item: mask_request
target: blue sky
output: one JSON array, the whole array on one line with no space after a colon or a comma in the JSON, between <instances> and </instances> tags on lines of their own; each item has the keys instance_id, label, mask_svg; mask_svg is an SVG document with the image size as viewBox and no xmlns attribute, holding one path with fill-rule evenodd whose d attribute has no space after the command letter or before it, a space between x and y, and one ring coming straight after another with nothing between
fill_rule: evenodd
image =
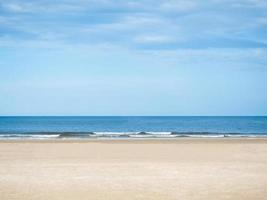
<instances>
[{"instance_id":1,"label":"blue sky","mask_svg":"<svg viewBox=\"0 0 267 200\"><path fill-rule=\"evenodd\" d=\"M160 0L156 1L146 0L135 1L130 0L7 0L0 0L0 115L267 115L267 0L261 0Z\"/></svg>"}]
</instances>

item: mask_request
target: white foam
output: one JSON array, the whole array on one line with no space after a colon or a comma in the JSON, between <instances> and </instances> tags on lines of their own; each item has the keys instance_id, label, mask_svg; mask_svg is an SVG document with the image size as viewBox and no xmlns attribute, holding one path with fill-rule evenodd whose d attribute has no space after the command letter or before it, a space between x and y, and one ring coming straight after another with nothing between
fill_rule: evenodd
<instances>
[{"instance_id":1,"label":"white foam","mask_svg":"<svg viewBox=\"0 0 267 200\"><path fill-rule=\"evenodd\" d=\"M35 134L1 134L0 137L0 139L28 139L26 138L35 139L39 139L52 138L56 138L60 136L60 134L51 134L47 135L37 134L39 135Z\"/></svg>"}]
</instances>

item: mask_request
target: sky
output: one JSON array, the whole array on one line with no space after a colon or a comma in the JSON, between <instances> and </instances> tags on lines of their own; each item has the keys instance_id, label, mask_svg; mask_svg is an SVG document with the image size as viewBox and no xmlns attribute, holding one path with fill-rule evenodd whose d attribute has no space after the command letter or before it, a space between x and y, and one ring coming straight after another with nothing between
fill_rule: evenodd
<instances>
[{"instance_id":1,"label":"sky","mask_svg":"<svg viewBox=\"0 0 267 200\"><path fill-rule=\"evenodd\" d=\"M0 0L0 115L161 115L177 115L182 116L195 115L267 115L267 0L261 0L115 0Z\"/></svg>"}]
</instances>

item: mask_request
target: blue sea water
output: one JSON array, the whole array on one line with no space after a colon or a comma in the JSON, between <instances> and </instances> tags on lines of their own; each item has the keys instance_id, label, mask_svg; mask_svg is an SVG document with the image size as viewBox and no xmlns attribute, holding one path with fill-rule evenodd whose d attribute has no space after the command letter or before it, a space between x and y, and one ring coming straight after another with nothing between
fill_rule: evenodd
<instances>
[{"instance_id":1,"label":"blue sea water","mask_svg":"<svg viewBox=\"0 0 267 200\"><path fill-rule=\"evenodd\" d=\"M0 139L21 138L49 138L53 137L58 138L62 138L75 137L80 138L103 137L260 137L267 137L267 117L191 117L148 117L122 116L124 117L0 117Z\"/></svg>"}]
</instances>

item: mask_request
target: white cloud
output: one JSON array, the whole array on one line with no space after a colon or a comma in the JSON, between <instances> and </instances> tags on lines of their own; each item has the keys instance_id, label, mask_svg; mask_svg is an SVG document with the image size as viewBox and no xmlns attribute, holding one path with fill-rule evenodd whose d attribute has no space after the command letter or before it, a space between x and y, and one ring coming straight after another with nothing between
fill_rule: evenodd
<instances>
[{"instance_id":1,"label":"white cloud","mask_svg":"<svg viewBox=\"0 0 267 200\"><path fill-rule=\"evenodd\" d=\"M136 16L127 16L127 15L120 18L120 19L113 22L100 24L88 25L90 27L88 27L83 30L87 32L112 31L127 31L139 28L140 31L142 28L146 28L159 25L162 21L161 19L156 17L154 18L150 16L134 15Z\"/></svg>"},{"instance_id":2,"label":"white cloud","mask_svg":"<svg viewBox=\"0 0 267 200\"><path fill-rule=\"evenodd\" d=\"M190 67L198 68L199 67L204 68L208 67L217 68L223 67L224 68L233 68L237 70L241 69L266 70L267 56L267 51L264 49L251 49L247 50L241 49L228 49L213 48L209 49L187 49L165 50L166 51L157 50L143 51L143 59L145 60L153 66L159 66L163 65L169 68L175 67L179 67L183 68Z\"/></svg>"},{"instance_id":3,"label":"white cloud","mask_svg":"<svg viewBox=\"0 0 267 200\"><path fill-rule=\"evenodd\" d=\"M16 2L10 3L2 3L2 6L5 10L16 13L33 13L37 14L51 12L53 13L58 12L67 12L79 11L84 9L84 6L80 4L68 3L56 3L50 4L52 3L47 3L44 1L38 1L18 2L14 1Z\"/></svg>"},{"instance_id":4,"label":"white cloud","mask_svg":"<svg viewBox=\"0 0 267 200\"><path fill-rule=\"evenodd\" d=\"M134 38L134 40L135 42L140 43L151 43L149 44L158 43L168 43L176 41L176 39L171 36L163 35L140 35Z\"/></svg>"},{"instance_id":5,"label":"white cloud","mask_svg":"<svg viewBox=\"0 0 267 200\"><path fill-rule=\"evenodd\" d=\"M26 5L24 5L13 3L9 3L7 4L3 4L3 7L8 10L14 12L27 12L27 10L28 10Z\"/></svg>"},{"instance_id":6,"label":"white cloud","mask_svg":"<svg viewBox=\"0 0 267 200\"><path fill-rule=\"evenodd\" d=\"M160 8L164 11L188 11L196 7L198 2L197 1L187 0L170 0L168 1L163 1L161 5L160 4Z\"/></svg>"},{"instance_id":7,"label":"white cloud","mask_svg":"<svg viewBox=\"0 0 267 200\"><path fill-rule=\"evenodd\" d=\"M222 43L237 40L236 47L241 46L242 39L247 41L247 47L251 43L251 48L255 48L255 42L266 42L264 30L264 26L266 26L266 17L267 11L259 10L262 12L255 14L256 9L246 9L246 14L241 7L233 9L234 4L242 3L245 5L263 5L265 1L257 0L210 0L205 2L198 0L162 0L154 2L147 0L136 1L130 0L119 1L109 0L63 0L59 1L41 0L36 1L30 0L25 1L17 0L11 0L0 3L4 9L11 11L12 15L0 16L0 24L4 25L1 34L17 42L29 42L46 46L53 43L63 43L68 45L75 43L82 43L89 46L106 44L110 44L114 46L121 46L127 49L135 48L142 49L142 45L157 44L155 48L168 50L168 47L159 44L171 44L171 48L175 48L175 43L184 42L179 48L205 48L205 41L215 42L211 46L220 48L220 44L224 48L229 46L223 46ZM194 46L194 42L201 43L200 47ZM232 9L229 13L227 9Z\"/></svg>"},{"instance_id":8,"label":"white cloud","mask_svg":"<svg viewBox=\"0 0 267 200\"><path fill-rule=\"evenodd\" d=\"M235 3L233 4L236 6L246 7L250 7L263 8L267 6L267 4L266 0L244 0L242 1L238 1Z\"/></svg>"}]
</instances>

